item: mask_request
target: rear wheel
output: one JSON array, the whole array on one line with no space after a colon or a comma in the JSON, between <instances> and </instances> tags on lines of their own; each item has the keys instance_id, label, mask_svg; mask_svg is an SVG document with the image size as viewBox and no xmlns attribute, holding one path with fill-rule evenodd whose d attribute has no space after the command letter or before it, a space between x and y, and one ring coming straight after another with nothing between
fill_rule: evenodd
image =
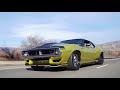
<instances>
[{"instance_id":1,"label":"rear wheel","mask_svg":"<svg viewBox=\"0 0 120 90\"><path fill-rule=\"evenodd\" d=\"M102 65L104 62L104 55L105 54L101 53L97 63L98 64Z\"/></svg>"},{"instance_id":2,"label":"rear wheel","mask_svg":"<svg viewBox=\"0 0 120 90\"><path fill-rule=\"evenodd\" d=\"M41 69L45 67L43 66L31 66L32 69L36 71L40 70Z\"/></svg>"},{"instance_id":3,"label":"rear wheel","mask_svg":"<svg viewBox=\"0 0 120 90\"><path fill-rule=\"evenodd\" d=\"M71 55L69 60L68 61L68 65L67 69L72 70L79 70L80 66L81 66L80 61L80 53L76 52L73 52Z\"/></svg>"}]
</instances>

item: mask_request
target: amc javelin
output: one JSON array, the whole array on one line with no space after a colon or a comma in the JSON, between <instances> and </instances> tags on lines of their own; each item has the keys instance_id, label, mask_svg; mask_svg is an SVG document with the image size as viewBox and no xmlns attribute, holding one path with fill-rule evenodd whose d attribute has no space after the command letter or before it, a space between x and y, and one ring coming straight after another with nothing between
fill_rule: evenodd
<instances>
[{"instance_id":1,"label":"amc javelin","mask_svg":"<svg viewBox=\"0 0 120 90\"><path fill-rule=\"evenodd\" d=\"M65 40L58 43L48 43L41 46L39 46L22 51L22 54L25 58L25 65L28 66L32 66L30 67L34 69L32 70L37 70L38 68L42 68L46 66L50 66L65 67L70 70L80 70L78 69L82 66L81 65L92 63L99 64L103 64L104 60L104 54L102 50L103 49L101 49L90 41L85 39L68 39L70 40Z\"/></svg>"}]
</instances>

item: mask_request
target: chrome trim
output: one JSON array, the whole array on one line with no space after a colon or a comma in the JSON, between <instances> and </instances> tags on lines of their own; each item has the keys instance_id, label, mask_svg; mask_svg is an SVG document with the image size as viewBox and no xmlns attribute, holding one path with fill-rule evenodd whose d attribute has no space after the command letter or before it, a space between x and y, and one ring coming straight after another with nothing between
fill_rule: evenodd
<instances>
[{"instance_id":1,"label":"chrome trim","mask_svg":"<svg viewBox=\"0 0 120 90\"><path fill-rule=\"evenodd\" d=\"M57 55L43 55L39 56L41 55L33 56L24 56L22 57L29 58L40 58L44 57L42 58L47 57L60 57L61 54Z\"/></svg>"},{"instance_id":2,"label":"chrome trim","mask_svg":"<svg viewBox=\"0 0 120 90\"><path fill-rule=\"evenodd\" d=\"M53 54L55 53L49 54L43 54L39 55L31 56L30 55L26 56L23 55L24 58L31 58L32 59L36 58L40 58L44 57L42 58L47 57L60 57L61 55L60 48L38 48L40 49L35 49L32 51L37 50L45 50L54 49L58 49L58 54ZM27 51L22 51L24 52L28 52L33 50L29 50Z\"/></svg>"}]
</instances>

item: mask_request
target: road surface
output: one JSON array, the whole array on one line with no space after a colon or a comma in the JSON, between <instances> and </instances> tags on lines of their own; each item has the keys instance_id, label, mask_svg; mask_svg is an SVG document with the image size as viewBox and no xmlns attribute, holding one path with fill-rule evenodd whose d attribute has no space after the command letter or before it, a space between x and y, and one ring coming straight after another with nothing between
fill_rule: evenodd
<instances>
[{"instance_id":1,"label":"road surface","mask_svg":"<svg viewBox=\"0 0 120 90\"><path fill-rule=\"evenodd\" d=\"M60 68L53 70L55 69L49 68L48 67L43 69L39 71L34 71L28 66L24 66L24 64L14 65L0 65L0 78L120 78L120 59L108 59L110 60L105 60L104 64L102 65L90 65L81 67L80 70L76 71L71 71L63 69L58 69Z\"/></svg>"}]
</instances>

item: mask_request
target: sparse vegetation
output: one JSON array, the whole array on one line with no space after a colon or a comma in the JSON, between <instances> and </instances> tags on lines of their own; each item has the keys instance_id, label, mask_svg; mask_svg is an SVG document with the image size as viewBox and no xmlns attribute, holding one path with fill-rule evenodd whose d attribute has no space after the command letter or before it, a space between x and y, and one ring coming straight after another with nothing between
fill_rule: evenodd
<instances>
[{"instance_id":1,"label":"sparse vegetation","mask_svg":"<svg viewBox=\"0 0 120 90\"><path fill-rule=\"evenodd\" d=\"M5 47L0 49L2 50L1 51L0 56L2 59L13 60L22 60L22 58L21 51L18 49L12 49Z\"/></svg>"},{"instance_id":2,"label":"sparse vegetation","mask_svg":"<svg viewBox=\"0 0 120 90\"><path fill-rule=\"evenodd\" d=\"M56 42L56 40L51 40L53 39L45 40L44 38L37 36L39 35L35 35L33 36L29 36L26 38L27 39L21 42L21 47L19 48L15 48L17 49L13 48L11 49L6 47L2 48L1 47L0 54L0 60L23 60L23 58L21 54L21 51L26 49L34 47L44 45L42 44L49 43Z\"/></svg>"},{"instance_id":3,"label":"sparse vegetation","mask_svg":"<svg viewBox=\"0 0 120 90\"><path fill-rule=\"evenodd\" d=\"M32 48L33 47L40 46L46 43L58 42L55 40L51 40L53 39L45 40L44 38L37 36L39 35L33 35L35 36L31 36L27 37L27 39L23 41L22 42L21 48L22 47L24 49Z\"/></svg>"},{"instance_id":4,"label":"sparse vegetation","mask_svg":"<svg viewBox=\"0 0 120 90\"><path fill-rule=\"evenodd\" d=\"M30 36L25 39L27 40L22 41L21 44L21 48L9 48L5 47L0 49L0 60L23 60L23 58L21 54L21 52L22 50L38 46L40 46L46 43L50 43L57 42L56 40L52 40L48 39L50 40L45 40L44 38L37 36L39 35L33 35L35 36ZM114 42L110 42L98 45L98 46L102 48L104 53L105 57L120 57L120 41L116 41Z\"/></svg>"}]
</instances>

